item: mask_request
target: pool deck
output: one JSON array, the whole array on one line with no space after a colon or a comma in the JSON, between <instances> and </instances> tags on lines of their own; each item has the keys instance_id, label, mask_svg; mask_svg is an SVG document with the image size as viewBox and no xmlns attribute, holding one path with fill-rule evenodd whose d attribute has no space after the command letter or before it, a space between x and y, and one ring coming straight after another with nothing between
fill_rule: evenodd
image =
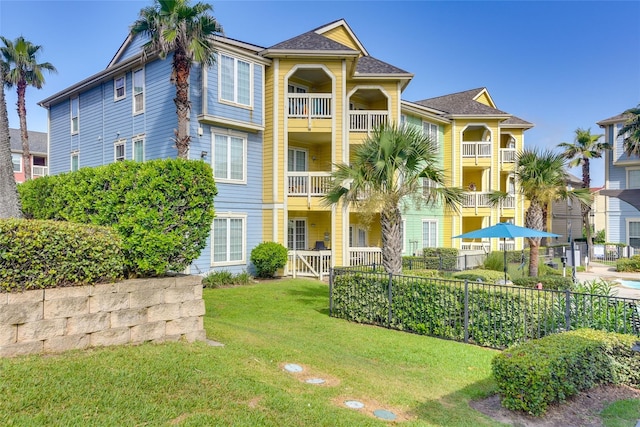
<instances>
[{"instance_id":1,"label":"pool deck","mask_svg":"<svg viewBox=\"0 0 640 427\"><path fill-rule=\"evenodd\" d=\"M614 266L610 266L598 263L593 263L589 265L589 271L583 272L577 272L576 275L577 279L581 281L598 279L600 278L609 280L618 279L640 281L640 273L633 273L617 272ZM621 286L614 286L617 291L616 296L627 298L636 298L640 299L640 289L634 289Z\"/></svg>"}]
</instances>

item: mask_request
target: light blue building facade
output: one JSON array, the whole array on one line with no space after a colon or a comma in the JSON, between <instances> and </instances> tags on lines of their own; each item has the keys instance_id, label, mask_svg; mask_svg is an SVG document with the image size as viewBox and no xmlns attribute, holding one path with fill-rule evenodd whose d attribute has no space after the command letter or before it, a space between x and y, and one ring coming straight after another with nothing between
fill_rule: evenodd
<instances>
[{"instance_id":1,"label":"light blue building facade","mask_svg":"<svg viewBox=\"0 0 640 427\"><path fill-rule=\"evenodd\" d=\"M635 248L637 254L640 248L640 156L628 156L625 152L623 144L624 136L618 134L628 117L620 114L596 123L605 131L605 141L609 143L612 148L604 153L605 173L605 189L601 193L607 196L606 207L606 238L608 242L615 242L624 243Z\"/></svg>"},{"instance_id":2,"label":"light blue building facade","mask_svg":"<svg viewBox=\"0 0 640 427\"><path fill-rule=\"evenodd\" d=\"M190 90L191 112L189 130L191 138L189 159L206 161L212 166L218 193L214 201L216 215L206 247L190 267L191 274L203 274L213 270L252 271L249 259L251 249L262 241L262 196L265 68L271 62L257 54L264 48L222 37L216 37L217 58L214 65L205 69L194 63L190 76ZM40 102L49 112L49 159L50 175L126 160L142 161L163 158L174 158L178 154L173 140L177 122L174 100L176 87L171 83L171 55L165 61L154 57L143 59L141 47L146 41L142 36L128 38L104 70Z\"/></svg>"}]
</instances>

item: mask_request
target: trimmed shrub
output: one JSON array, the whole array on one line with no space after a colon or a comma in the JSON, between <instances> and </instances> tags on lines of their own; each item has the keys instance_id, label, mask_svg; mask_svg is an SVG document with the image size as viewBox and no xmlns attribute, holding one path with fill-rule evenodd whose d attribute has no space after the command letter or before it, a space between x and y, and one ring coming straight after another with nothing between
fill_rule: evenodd
<instances>
[{"instance_id":1,"label":"trimmed shrub","mask_svg":"<svg viewBox=\"0 0 640 427\"><path fill-rule=\"evenodd\" d=\"M411 270L410 273L411 276L425 277L428 278L436 278L441 277L439 272L438 270L424 269L418 269L416 270Z\"/></svg>"},{"instance_id":2,"label":"trimmed shrub","mask_svg":"<svg viewBox=\"0 0 640 427\"><path fill-rule=\"evenodd\" d=\"M543 289L556 290L568 290L572 288L573 284L571 278L553 275L551 276L524 277L512 279L514 285L526 288L536 288L538 283L542 283Z\"/></svg>"},{"instance_id":3,"label":"trimmed shrub","mask_svg":"<svg viewBox=\"0 0 640 427\"><path fill-rule=\"evenodd\" d=\"M454 273L453 276L456 279L461 280L465 280L476 281L479 279L483 282L492 284L500 280L504 280L504 271L498 272L493 270L473 269L471 270L466 270L462 272ZM507 279L509 279L509 275L507 273Z\"/></svg>"},{"instance_id":4,"label":"trimmed shrub","mask_svg":"<svg viewBox=\"0 0 640 427\"><path fill-rule=\"evenodd\" d=\"M112 226L122 238L126 275L130 277L163 275L168 271L182 271L196 259L206 244L213 218L213 198L217 193L210 166L200 161L190 161L182 159L150 160L143 163L130 161L120 162L94 168L83 168L75 172L39 178L20 185L19 189L23 210L30 218L61 220L79 223Z\"/></svg>"},{"instance_id":5,"label":"trimmed shrub","mask_svg":"<svg viewBox=\"0 0 640 427\"><path fill-rule=\"evenodd\" d=\"M433 269L451 271L456 269L457 267L458 249L454 248L423 248L424 266L421 268L428 269Z\"/></svg>"},{"instance_id":6,"label":"trimmed shrub","mask_svg":"<svg viewBox=\"0 0 640 427\"><path fill-rule=\"evenodd\" d=\"M263 242L254 248L251 252L251 261L256 267L258 277L265 278L269 278L273 277L278 269L284 267L288 260L288 250L282 244L275 242Z\"/></svg>"},{"instance_id":7,"label":"trimmed shrub","mask_svg":"<svg viewBox=\"0 0 640 427\"><path fill-rule=\"evenodd\" d=\"M616 261L616 270L620 272L640 272L640 255L635 255L630 258L621 258Z\"/></svg>"},{"instance_id":8,"label":"trimmed shrub","mask_svg":"<svg viewBox=\"0 0 640 427\"><path fill-rule=\"evenodd\" d=\"M251 276L246 272L235 274L225 270L213 271L203 277L202 282L204 288L217 288L225 286L231 286L246 285L251 283Z\"/></svg>"},{"instance_id":9,"label":"trimmed shrub","mask_svg":"<svg viewBox=\"0 0 640 427\"><path fill-rule=\"evenodd\" d=\"M0 291L16 291L63 286L73 286L115 281L123 277L123 258L120 239L114 230L104 227L83 225L64 222L10 219L0 221Z\"/></svg>"},{"instance_id":10,"label":"trimmed shrub","mask_svg":"<svg viewBox=\"0 0 640 427\"><path fill-rule=\"evenodd\" d=\"M492 362L492 371L498 385L498 389L503 398L502 403L507 409L523 411L536 416L544 414L549 404L563 401L582 390L586 390L602 383L629 384L638 384L640 364L637 356L632 355L631 347L637 337L586 329L548 336L511 347L495 357Z\"/></svg>"}]
</instances>

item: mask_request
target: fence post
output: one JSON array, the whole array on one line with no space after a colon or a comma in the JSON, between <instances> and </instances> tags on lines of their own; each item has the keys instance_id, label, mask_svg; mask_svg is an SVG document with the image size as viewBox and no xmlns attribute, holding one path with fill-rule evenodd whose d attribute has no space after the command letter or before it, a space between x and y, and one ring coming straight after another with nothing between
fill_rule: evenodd
<instances>
[{"instance_id":1,"label":"fence post","mask_svg":"<svg viewBox=\"0 0 640 427\"><path fill-rule=\"evenodd\" d=\"M329 313L330 317L332 317L333 307L333 296L332 292L333 290L334 270L331 266L329 272L329 302L330 306L329 309Z\"/></svg>"},{"instance_id":2,"label":"fence post","mask_svg":"<svg viewBox=\"0 0 640 427\"><path fill-rule=\"evenodd\" d=\"M464 286L464 342L468 344L469 336L469 296L468 281L469 280L465 279Z\"/></svg>"},{"instance_id":3,"label":"fence post","mask_svg":"<svg viewBox=\"0 0 640 427\"><path fill-rule=\"evenodd\" d=\"M443 264L442 255L439 255L439 271L443 271Z\"/></svg>"},{"instance_id":4,"label":"fence post","mask_svg":"<svg viewBox=\"0 0 640 427\"><path fill-rule=\"evenodd\" d=\"M388 325L389 329L391 327L392 315L392 285L393 273L389 273L388 292L388 301L389 305L388 316Z\"/></svg>"},{"instance_id":5,"label":"fence post","mask_svg":"<svg viewBox=\"0 0 640 427\"><path fill-rule=\"evenodd\" d=\"M565 290L565 330L568 331L571 329L571 322L570 313L571 303L570 298L571 300L571 294L570 290Z\"/></svg>"}]
</instances>

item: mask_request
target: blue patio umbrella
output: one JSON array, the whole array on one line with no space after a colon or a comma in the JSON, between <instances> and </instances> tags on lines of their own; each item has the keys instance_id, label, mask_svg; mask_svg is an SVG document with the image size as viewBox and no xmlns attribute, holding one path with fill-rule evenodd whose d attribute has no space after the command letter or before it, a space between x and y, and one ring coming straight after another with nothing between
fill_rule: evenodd
<instances>
[{"instance_id":1,"label":"blue patio umbrella","mask_svg":"<svg viewBox=\"0 0 640 427\"><path fill-rule=\"evenodd\" d=\"M515 225L510 223L499 223L489 227L476 230L453 237L454 238L468 239L485 238L503 238L504 260L504 272L505 276L504 280L506 285L507 279L507 257L506 244L504 244L507 238L532 238L555 237L559 237L560 235Z\"/></svg>"}]
</instances>

